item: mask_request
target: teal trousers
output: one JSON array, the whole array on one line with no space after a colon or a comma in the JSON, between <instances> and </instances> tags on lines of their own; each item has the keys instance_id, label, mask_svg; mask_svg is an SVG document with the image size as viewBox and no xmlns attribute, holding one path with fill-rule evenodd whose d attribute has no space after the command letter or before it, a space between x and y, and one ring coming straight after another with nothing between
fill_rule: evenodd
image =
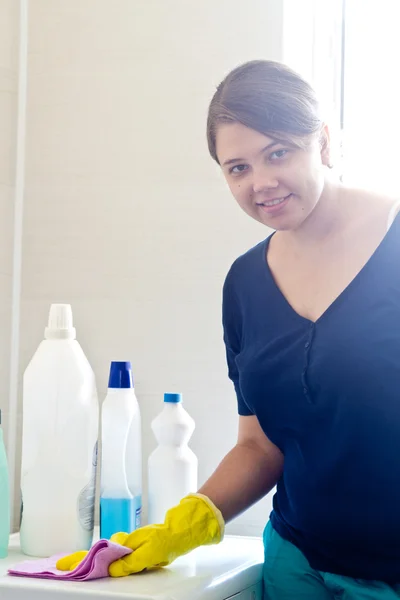
<instances>
[{"instance_id":1,"label":"teal trousers","mask_svg":"<svg viewBox=\"0 0 400 600\"><path fill-rule=\"evenodd\" d=\"M263 570L264 588L264 600L391 600L400 599L400 584L393 586L378 581L362 580L315 570L309 564L307 560L300 550L277 533L269 522L266 527L264 533L265 561Z\"/></svg>"}]
</instances>

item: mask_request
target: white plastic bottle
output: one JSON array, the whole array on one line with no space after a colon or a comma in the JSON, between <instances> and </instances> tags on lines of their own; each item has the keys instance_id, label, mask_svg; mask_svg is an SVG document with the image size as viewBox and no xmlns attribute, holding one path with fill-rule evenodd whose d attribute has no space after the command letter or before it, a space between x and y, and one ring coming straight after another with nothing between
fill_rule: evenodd
<instances>
[{"instance_id":1,"label":"white plastic bottle","mask_svg":"<svg viewBox=\"0 0 400 600\"><path fill-rule=\"evenodd\" d=\"M194 421L183 407L181 394L175 394L165 393L164 398L164 409L152 422L151 426L159 446L151 454L148 461L148 523L162 523L168 509L177 504L186 494L197 492L197 482L198 460L192 450L187 446L195 427Z\"/></svg>"},{"instance_id":2,"label":"white plastic bottle","mask_svg":"<svg viewBox=\"0 0 400 600\"><path fill-rule=\"evenodd\" d=\"M111 362L108 392L102 406L102 449L101 472L100 505L100 537L108 539L115 533L121 531L130 532L139 527L141 520L142 490L141 453L141 422L139 405L134 392L131 363L127 362Z\"/></svg>"},{"instance_id":3,"label":"white plastic bottle","mask_svg":"<svg viewBox=\"0 0 400 600\"><path fill-rule=\"evenodd\" d=\"M48 326L45 330L45 339L39 346L24 374L23 387L23 424L21 481L22 503L21 526L21 546L24 553L31 556L46 557L62 552L67 553L90 548L93 537L98 426L98 402L94 374L76 338L70 304L53 304L50 309Z\"/></svg>"}]
</instances>

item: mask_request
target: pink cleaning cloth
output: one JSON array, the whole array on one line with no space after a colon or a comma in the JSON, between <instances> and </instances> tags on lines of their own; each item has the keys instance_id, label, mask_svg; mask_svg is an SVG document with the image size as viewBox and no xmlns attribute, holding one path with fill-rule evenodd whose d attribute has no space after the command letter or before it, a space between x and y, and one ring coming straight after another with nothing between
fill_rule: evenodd
<instances>
[{"instance_id":1,"label":"pink cleaning cloth","mask_svg":"<svg viewBox=\"0 0 400 600\"><path fill-rule=\"evenodd\" d=\"M17 564L8 570L9 575L18 576L60 580L83 581L108 577L108 568L111 563L131 553L131 549L109 541L110 540L102 539L93 545L88 554L73 571L61 571L56 568L56 562L66 554L59 554L49 558L34 560L28 560Z\"/></svg>"}]
</instances>

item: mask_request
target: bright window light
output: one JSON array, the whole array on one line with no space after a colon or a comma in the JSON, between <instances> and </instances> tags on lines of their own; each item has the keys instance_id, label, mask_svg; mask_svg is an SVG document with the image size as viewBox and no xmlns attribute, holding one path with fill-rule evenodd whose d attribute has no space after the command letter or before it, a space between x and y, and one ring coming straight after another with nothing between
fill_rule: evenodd
<instances>
[{"instance_id":1,"label":"bright window light","mask_svg":"<svg viewBox=\"0 0 400 600\"><path fill-rule=\"evenodd\" d=\"M343 179L347 184L365 187L387 193L400 195L400 79L398 63L400 59L400 0L345 0L344 86L343 91Z\"/></svg>"}]
</instances>

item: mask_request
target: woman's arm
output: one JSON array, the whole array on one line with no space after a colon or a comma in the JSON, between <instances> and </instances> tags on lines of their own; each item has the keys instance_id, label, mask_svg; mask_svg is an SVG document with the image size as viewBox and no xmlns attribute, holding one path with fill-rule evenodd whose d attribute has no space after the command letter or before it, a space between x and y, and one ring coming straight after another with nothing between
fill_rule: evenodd
<instances>
[{"instance_id":1,"label":"woman's arm","mask_svg":"<svg viewBox=\"0 0 400 600\"><path fill-rule=\"evenodd\" d=\"M204 494L219 508L226 522L234 518L264 496L275 486L283 471L284 458L281 452L266 436L260 426L256 416L239 416L239 424L238 441L234 448L228 453L211 476L200 489L199 493Z\"/></svg>"}]
</instances>

